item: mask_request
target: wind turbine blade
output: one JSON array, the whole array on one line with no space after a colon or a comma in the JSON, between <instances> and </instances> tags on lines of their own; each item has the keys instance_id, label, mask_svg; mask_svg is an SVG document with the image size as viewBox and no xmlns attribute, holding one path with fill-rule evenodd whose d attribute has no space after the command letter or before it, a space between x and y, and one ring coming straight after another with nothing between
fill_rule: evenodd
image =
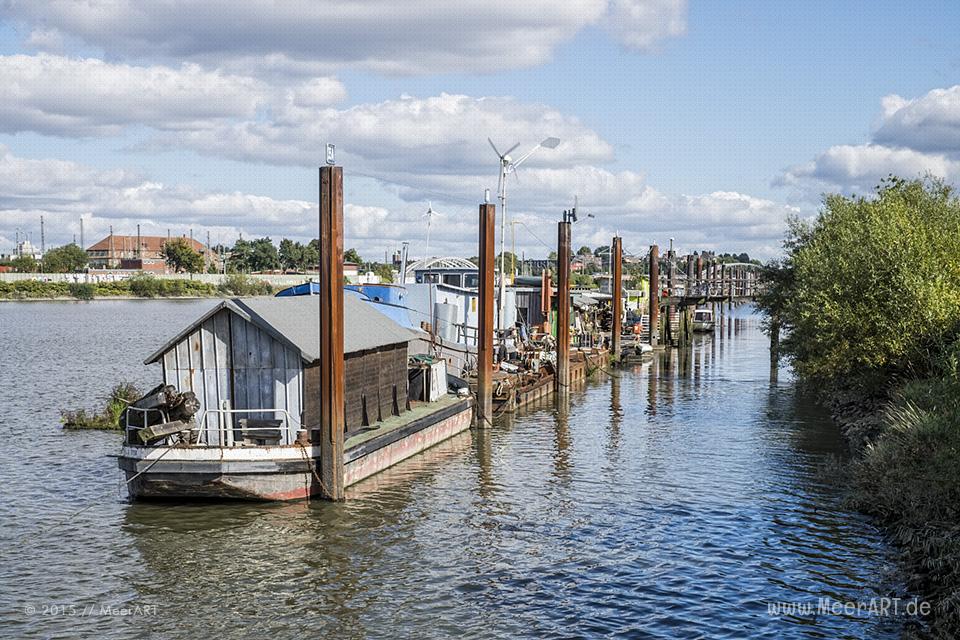
<instances>
[{"instance_id":1,"label":"wind turbine blade","mask_svg":"<svg viewBox=\"0 0 960 640\"><path fill-rule=\"evenodd\" d=\"M497 192L498 196L503 194L502 188L502 184L504 172L502 169L498 173L498 183Z\"/></svg>"},{"instance_id":2,"label":"wind turbine blade","mask_svg":"<svg viewBox=\"0 0 960 640\"><path fill-rule=\"evenodd\" d=\"M514 168L522 163L531 156L536 149L540 147L538 146L532 149L520 158L512 163L512 165Z\"/></svg>"},{"instance_id":3,"label":"wind turbine blade","mask_svg":"<svg viewBox=\"0 0 960 640\"><path fill-rule=\"evenodd\" d=\"M500 153L493 142L492 142L491 138L488 137L488 141L490 145L498 156L502 158L504 154L500 154Z\"/></svg>"},{"instance_id":4,"label":"wind turbine blade","mask_svg":"<svg viewBox=\"0 0 960 640\"><path fill-rule=\"evenodd\" d=\"M504 156L508 155L518 147L520 146L520 142L517 142L517 143L510 148L510 149L505 152Z\"/></svg>"}]
</instances>

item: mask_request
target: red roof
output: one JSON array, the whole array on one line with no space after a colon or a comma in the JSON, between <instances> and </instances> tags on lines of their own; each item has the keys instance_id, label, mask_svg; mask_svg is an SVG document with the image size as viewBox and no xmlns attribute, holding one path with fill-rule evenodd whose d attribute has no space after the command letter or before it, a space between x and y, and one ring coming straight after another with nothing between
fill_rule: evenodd
<instances>
[{"instance_id":1,"label":"red roof","mask_svg":"<svg viewBox=\"0 0 960 640\"><path fill-rule=\"evenodd\" d=\"M109 251L112 243L113 251L135 251L137 247L137 236L115 235L107 237L87 248L87 251ZM141 246L142 251L159 253L163 251L163 246L169 239L165 236L140 236ZM183 239L198 252L205 251L205 246L196 240L185 237L171 237L170 240Z\"/></svg>"}]
</instances>

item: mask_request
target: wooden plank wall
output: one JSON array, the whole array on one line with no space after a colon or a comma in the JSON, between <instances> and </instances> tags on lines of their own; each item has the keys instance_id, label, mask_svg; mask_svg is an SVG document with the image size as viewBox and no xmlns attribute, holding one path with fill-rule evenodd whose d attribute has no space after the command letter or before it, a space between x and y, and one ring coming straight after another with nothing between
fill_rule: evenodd
<instances>
[{"instance_id":1,"label":"wooden plank wall","mask_svg":"<svg viewBox=\"0 0 960 640\"><path fill-rule=\"evenodd\" d=\"M254 325L235 315L231 315L232 352L234 360L233 409L245 409L274 408L287 410L294 420L300 421L303 403L302 390L302 363L299 353L288 347ZM282 417L269 412L242 414L251 418L278 419ZM295 423L291 425L283 444L290 444L296 437L296 432L300 427Z\"/></svg>"},{"instance_id":2,"label":"wooden plank wall","mask_svg":"<svg viewBox=\"0 0 960 640\"><path fill-rule=\"evenodd\" d=\"M210 444L220 444L219 416L215 414L205 415L206 410L221 407L224 401L230 401L231 395L229 372L231 366L229 312L223 310L208 319L196 330L165 353L163 358L164 382L182 391L194 391L201 405L196 419L203 420L201 437L207 439Z\"/></svg>"},{"instance_id":3,"label":"wooden plank wall","mask_svg":"<svg viewBox=\"0 0 960 640\"><path fill-rule=\"evenodd\" d=\"M195 331L168 351L163 357L164 381L182 391L194 391L201 405L198 417L203 416L204 441L211 445L232 445L234 437L232 429L235 419L242 417L272 419L279 416L269 413L240 414L233 419L205 411L222 408L227 401L232 409L278 408L287 410L294 420L299 420L303 401L301 360L299 354L228 310L222 310L207 320ZM296 436L297 424L292 424L284 442L290 443ZM230 380L231 367L235 378Z\"/></svg>"}]
</instances>

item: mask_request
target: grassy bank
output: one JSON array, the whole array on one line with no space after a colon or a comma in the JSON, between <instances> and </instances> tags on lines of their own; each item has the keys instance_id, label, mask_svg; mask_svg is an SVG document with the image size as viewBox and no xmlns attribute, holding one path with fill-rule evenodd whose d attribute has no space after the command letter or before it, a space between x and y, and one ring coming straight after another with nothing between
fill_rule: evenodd
<instances>
[{"instance_id":1,"label":"grassy bank","mask_svg":"<svg viewBox=\"0 0 960 640\"><path fill-rule=\"evenodd\" d=\"M271 295L274 289L270 284L247 276L237 274L228 276L223 283L218 285L185 279L160 279L148 275L136 276L121 281L96 283L48 282L37 280L26 280L14 282L0 282L0 299L17 300L71 299L84 300L119 298L167 298L190 297L194 298Z\"/></svg>"},{"instance_id":2,"label":"grassy bank","mask_svg":"<svg viewBox=\"0 0 960 640\"><path fill-rule=\"evenodd\" d=\"M802 382L818 390L844 432L855 454L847 467L850 498L858 508L881 521L900 550L909 586L933 606L928 629L915 633L923 637L960 638L960 282L960 203L950 188L936 181L906 181L890 178L870 198L828 196L816 221L792 224L786 243L787 259L767 267L769 290L759 304L785 330L781 347Z\"/></svg>"}]
</instances>

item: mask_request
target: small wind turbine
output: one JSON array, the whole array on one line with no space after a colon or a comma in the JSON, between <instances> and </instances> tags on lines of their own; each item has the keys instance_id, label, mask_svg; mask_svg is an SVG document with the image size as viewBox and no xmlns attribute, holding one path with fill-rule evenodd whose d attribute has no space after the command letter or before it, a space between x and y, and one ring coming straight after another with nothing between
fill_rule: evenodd
<instances>
[{"instance_id":1,"label":"small wind turbine","mask_svg":"<svg viewBox=\"0 0 960 640\"><path fill-rule=\"evenodd\" d=\"M428 210L421 216L427 218L426 253L424 267L428 268L427 274L425 279L429 289L429 299L430 329L431 341L435 337L436 321L433 297L433 284L431 281L432 275L429 270L431 263L430 248L430 235L433 217L444 215L432 209L432 201L428 201Z\"/></svg>"},{"instance_id":2,"label":"small wind turbine","mask_svg":"<svg viewBox=\"0 0 960 640\"><path fill-rule=\"evenodd\" d=\"M504 247L505 239L506 213L506 178L509 173L516 173L517 167L525 161L536 151L541 147L551 149L556 148L560 142L559 138L553 137L546 138L515 161L510 155L521 143L517 142L504 153L500 153L493 141L488 136L488 142L498 156L500 163L500 169L498 181L498 196L501 206L500 269L500 277L499 298L497 302L498 312L498 324L500 331L504 330L503 301L505 293Z\"/></svg>"},{"instance_id":3,"label":"small wind turbine","mask_svg":"<svg viewBox=\"0 0 960 640\"><path fill-rule=\"evenodd\" d=\"M442 216L443 214L432 209L432 202L428 201L428 209L421 217L427 218L427 224L426 247L425 246L426 254L426 260L430 259L429 249L430 245L430 238L432 222L434 216Z\"/></svg>"}]
</instances>

